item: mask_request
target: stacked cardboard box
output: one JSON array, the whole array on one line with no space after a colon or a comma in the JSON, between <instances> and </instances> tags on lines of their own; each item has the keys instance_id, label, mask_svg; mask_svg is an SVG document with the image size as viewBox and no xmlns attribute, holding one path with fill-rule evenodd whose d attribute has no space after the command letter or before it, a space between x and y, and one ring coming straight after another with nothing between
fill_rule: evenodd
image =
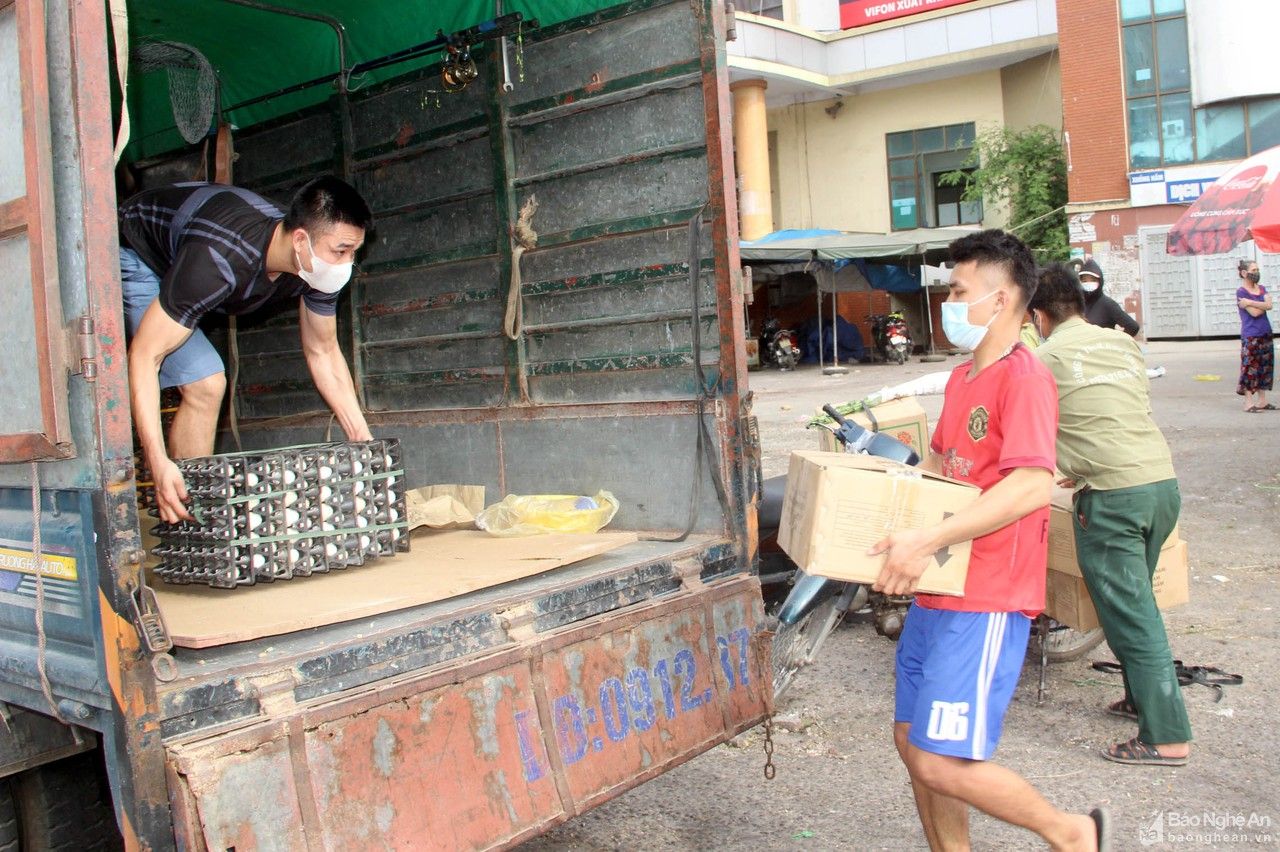
<instances>
[{"instance_id":1,"label":"stacked cardboard box","mask_svg":"<svg viewBox=\"0 0 1280 852\"><path fill-rule=\"evenodd\" d=\"M928 452L929 437L926 413L914 398L905 398L885 402L872 408L871 413L874 417L874 423L866 411L852 413L847 417L867 429L887 434L908 445L923 458ZM841 447L832 430L837 424L831 423L831 428L818 428L820 449L825 452L841 452Z\"/></svg>"},{"instance_id":2,"label":"stacked cardboard box","mask_svg":"<svg viewBox=\"0 0 1280 852\"><path fill-rule=\"evenodd\" d=\"M1057 491L1051 509L1048 550L1048 573L1046 591L1046 615L1077 630L1092 630L1100 625L1079 565L1077 561L1070 492ZM1189 600L1189 570L1187 544L1181 540L1176 527L1163 546L1153 581L1156 603L1163 610L1185 603Z\"/></svg>"}]
</instances>

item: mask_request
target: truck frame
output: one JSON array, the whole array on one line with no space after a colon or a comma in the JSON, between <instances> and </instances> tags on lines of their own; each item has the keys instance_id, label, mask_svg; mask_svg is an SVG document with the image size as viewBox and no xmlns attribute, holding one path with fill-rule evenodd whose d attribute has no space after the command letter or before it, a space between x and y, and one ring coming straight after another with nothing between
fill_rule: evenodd
<instances>
[{"instance_id":1,"label":"truck frame","mask_svg":"<svg viewBox=\"0 0 1280 852\"><path fill-rule=\"evenodd\" d=\"M125 847L149 849L509 848L756 725L771 709L768 638L755 569L758 454L747 389L722 4L717 0L634 0L524 35L524 82L505 91L498 42L485 45L474 84L436 99L437 66L408 71L353 93L344 85L323 101L237 133L236 183L280 201L313 175L334 172L356 184L374 208L379 233L340 307L340 325L372 430L402 440L408 484L483 483L494 494L611 489L623 503L615 526L645 532L638 544L539 576L434 604L216 648L170 648L148 581L133 448L119 274L107 8L89 0L0 0L0 102L12 120L0 137L0 365L0 711L0 843L15 830L29 848L111 848L117 841L93 809L107 801ZM307 381L288 313L239 327L235 404L246 448L319 441L330 419ZM144 186L191 177L199 154L187 149L137 164ZM514 225L529 197L538 197L536 249L518 244ZM515 334L503 333L512 303L520 309Z\"/></svg>"}]
</instances>

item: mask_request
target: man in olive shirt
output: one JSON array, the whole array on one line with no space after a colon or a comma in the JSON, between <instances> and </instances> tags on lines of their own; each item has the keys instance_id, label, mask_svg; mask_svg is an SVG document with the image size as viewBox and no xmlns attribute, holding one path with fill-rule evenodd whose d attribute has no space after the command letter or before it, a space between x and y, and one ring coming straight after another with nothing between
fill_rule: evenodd
<instances>
[{"instance_id":1,"label":"man in olive shirt","mask_svg":"<svg viewBox=\"0 0 1280 852\"><path fill-rule=\"evenodd\" d=\"M1181 500L1168 446L1151 416L1147 374L1141 352L1129 334L1089 324L1084 318L1085 296L1073 271L1061 263L1043 269L1029 310L1046 341L1034 351L1053 373L1059 395L1058 467L1076 490L1073 514L1077 559L1109 645L1123 666L1125 698L1108 707L1108 713L1138 720L1139 736L1103 751L1104 758L1121 763L1147 765L1184 765L1188 760L1191 732L1163 622L1155 601L1152 580L1162 546L1176 525Z\"/></svg>"}]
</instances>

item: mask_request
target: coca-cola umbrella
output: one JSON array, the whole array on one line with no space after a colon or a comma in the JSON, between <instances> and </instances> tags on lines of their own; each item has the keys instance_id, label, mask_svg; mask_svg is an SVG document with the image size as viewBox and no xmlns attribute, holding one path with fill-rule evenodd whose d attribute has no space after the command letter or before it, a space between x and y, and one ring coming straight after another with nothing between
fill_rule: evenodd
<instances>
[{"instance_id":1,"label":"coca-cola umbrella","mask_svg":"<svg viewBox=\"0 0 1280 852\"><path fill-rule=\"evenodd\" d=\"M1200 255L1226 253L1240 243L1250 239L1264 252L1280 252L1280 180L1280 145L1250 157L1223 175L1200 196L1180 218L1169 232L1166 245L1168 253L1176 255Z\"/></svg>"}]
</instances>

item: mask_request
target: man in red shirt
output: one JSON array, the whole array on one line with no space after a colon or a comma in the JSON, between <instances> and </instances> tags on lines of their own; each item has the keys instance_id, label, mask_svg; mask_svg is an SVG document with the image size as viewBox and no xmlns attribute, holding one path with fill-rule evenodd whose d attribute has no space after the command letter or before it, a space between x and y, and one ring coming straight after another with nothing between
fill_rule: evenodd
<instances>
[{"instance_id":1,"label":"man in red shirt","mask_svg":"<svg viewBox=\"0 0 1280 852\"><path fill-rule=\"evenodd\" d=\"M918 595L907 616L897 652L894 740L910 775L922 823L931 849L968 849L968 806L1036 832L1055 850L1091 850L1107 848L1107 816L1098 809L1086 815L1058 811L1018 774L990 762L999 738L1002 720L1019 678L1032 619L1044 608L1048 519L1055 458L1057 395L1053 376L1019 340L1021 322L1037 284L1035 261L1018 238L995 229L960 238L949 246L954 265L949 296L942 313L944 332L955 346L973 351L973 359L954 369L947 386L943 409L923 468L980 486L982 496L969 508L930 528L893 533L871 550L887 556L875 589L890 594L911 594L934 552L963 541L973 541L964 596Z\"/></svg>"}]
</instances>

